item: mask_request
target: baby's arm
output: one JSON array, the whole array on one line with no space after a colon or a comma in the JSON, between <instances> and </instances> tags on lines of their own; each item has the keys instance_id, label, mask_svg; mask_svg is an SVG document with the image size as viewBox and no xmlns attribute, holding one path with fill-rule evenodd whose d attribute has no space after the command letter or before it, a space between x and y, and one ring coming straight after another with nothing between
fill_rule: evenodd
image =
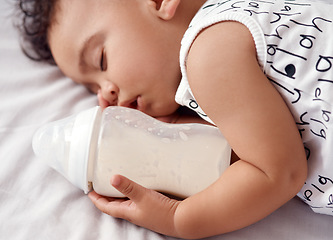
<instances>
[{"instance_id":1,"label":"baby's arm","mask_svg":"<svg viewBox=\"0 0 333 240\"><path fill-rule=\"evenodd\" d=\"M192 46L188 58L187 66L189 82L194 95L205 113L213 120L227 139L232 148L241 159L230 166L217 182L204 191L183 201L178 207L176 213L176 220L180 215L179 222L183 222L182 230L184 235L191 234L191 230L199 229L200 237L230 231L244 227L263 218L278 208L294 196L304 184L307 172L307 164L303 144L293 118L282 98L263 73L256 59L256 49L251 35L244 25L234 22L227 22L215 25L201 32ZM205 205L205 207L193 207Z\"/></svg>"}]
</instances>

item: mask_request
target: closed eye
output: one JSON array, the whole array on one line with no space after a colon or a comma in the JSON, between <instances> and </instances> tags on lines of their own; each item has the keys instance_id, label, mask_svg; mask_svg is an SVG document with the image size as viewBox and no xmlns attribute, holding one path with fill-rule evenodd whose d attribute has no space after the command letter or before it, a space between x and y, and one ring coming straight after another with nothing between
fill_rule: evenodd
<instances>
[{"instance_id":1,"label":"closed eye","mask_svg":"<svg viewBox=\"0 0 333 240\"><path fill-rule=\"evenodd\" d=\"M106 52L104 48L103 48L101 53L100 62L100 70L103 72L107 70L107 61Z\"/></svg>"}]
</instances>

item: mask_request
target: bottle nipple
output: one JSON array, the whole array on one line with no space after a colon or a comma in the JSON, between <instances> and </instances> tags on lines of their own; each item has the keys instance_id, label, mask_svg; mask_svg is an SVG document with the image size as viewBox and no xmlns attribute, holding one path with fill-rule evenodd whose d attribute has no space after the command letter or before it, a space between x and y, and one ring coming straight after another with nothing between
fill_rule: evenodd
<instances>
[{"instance_id":1,"label":"bottle nipple","mask_svg":"<svg viewBox=\"0 0 333 240\"><path fill-rule=\"evenodd\" d=\"M74 117L69 117L64 119L50 123L39 128L35 134L34 133L32 144L35 155L47 162L48 165L56 170L60 173L67 177L68 169L68 162L70 146L72 138L72 133L74 122Z\"/></svg>"},{"instance_id":2,"label":"bottle nipple","mask_svg":"<svg viewBox=\"0 0 333 240\"><path fill-rule=\"evenodd\" d=\"M101 111L99 107L95 107L87 110L80 113L45 125L37 130L33 137L32 146L36 156L44 161L51 167L60 173L72 183L86 192L90 190L87 173L90 150L90 145L96 120L101 115Z\"/></svg>"}]
</instances>

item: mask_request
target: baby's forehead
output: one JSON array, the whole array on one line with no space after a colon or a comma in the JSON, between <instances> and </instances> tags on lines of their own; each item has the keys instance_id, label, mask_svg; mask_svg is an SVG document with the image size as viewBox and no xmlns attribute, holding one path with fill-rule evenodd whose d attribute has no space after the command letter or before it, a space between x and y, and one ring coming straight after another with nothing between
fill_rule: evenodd
<instances>
[{"instance_id":1,"label":"baby's forehead","mask_svg":"<svg viewBox=\"0 0 333 240\"><path fill-rule=\"evenodd\" d=\"M104 0L57 0L53 13L52 20L50 23L48 31L48 40L52 54L57 64L64 74L72 78L76 77L78 70L75 66L79 66L79 57L80 49L89 36L93 35L94 33L99 27L103 19L97 14L102 7L98 2L104 2Z\"/></svg>"}]
</instances>

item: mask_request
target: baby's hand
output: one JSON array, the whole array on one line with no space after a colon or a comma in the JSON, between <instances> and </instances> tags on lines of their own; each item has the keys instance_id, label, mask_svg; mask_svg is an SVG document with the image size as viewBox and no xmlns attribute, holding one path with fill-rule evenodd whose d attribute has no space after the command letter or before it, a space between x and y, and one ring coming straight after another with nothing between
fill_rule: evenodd
<instances>
[{"instance_id":1,"label":"baby's hand","mask_svg":"<svg viewBox=\"0 0 333 240\"><path fill-rule=\"evenodd\" d=\"M120 175L116 175L111 178L111 185L127 197L123 199L103 197L94 192L89 193L89 197L98 209L114 217L124 219L139 226L141 226L157 232L171 236L177 236L174 224L174 214L180 202L169 198L155 191L145 188L130 180Z\"/></svg>"}]
</instances>

